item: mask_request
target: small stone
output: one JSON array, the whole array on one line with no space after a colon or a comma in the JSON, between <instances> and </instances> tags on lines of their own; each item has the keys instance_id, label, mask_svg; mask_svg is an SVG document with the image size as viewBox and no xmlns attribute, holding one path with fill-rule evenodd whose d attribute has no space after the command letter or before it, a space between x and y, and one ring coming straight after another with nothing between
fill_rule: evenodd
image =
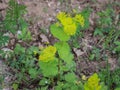
<instances>
[{"instance_id":1,"label":"small stone","mask_svg":"<svg viewBox=\"0 0 120 90\"><path fill-rule=\"evenodd\" d=\"M40 35L40 36L42 40L42 42L47 43L49 43L49 41L47 37L43 34Z\"/></svg>"},{"instance_id":2,"label":"small stone","mask_svg":"<svg viewBox=\"0 0 120 90\"><path fill-rule=\"evenodd\" d=\"M19 29L17 32L17 36L18 35L22 33Z\"/></svg>"},{"instance_id":3,"label":"small stone","mask_svg":"<svg viewBox=\"0 0 120 90\"><path fill-rule=\"evenodd\" d=\"M7 51L13 51L11 49L7 48L3 48L2 50L6 52Z\"/></svg>"},{"instance_id":4,"label":"small stone","mask_svg":"<svg viewBox=\"0 0 120 90\"><path fill-rule=\"evenodd\" d=\"M77 56L78 57L84 54L84 52L83 52L79 49L75 48L73 49L75 53Z\"/></svg>"},{"instance_id":5,"label":"small stone","mask_svg":"<svg viewBox=\"0 0 120 90\"><path fill-rule=\"evenodd\" d=\"M7 8L7 5L6 4L0 3L0 10L3 10Z\"/></svg>"}]
</instances>

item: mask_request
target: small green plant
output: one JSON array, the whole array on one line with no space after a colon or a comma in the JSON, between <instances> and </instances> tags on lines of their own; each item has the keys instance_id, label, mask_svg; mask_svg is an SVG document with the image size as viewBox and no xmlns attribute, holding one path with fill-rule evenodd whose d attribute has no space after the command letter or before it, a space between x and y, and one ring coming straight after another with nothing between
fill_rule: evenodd
<instances>
[{"instance_id":1,"label":"small green plant","mask_svg":"<svg viewBox=\"0 0 120 90\"><path fill-rule=\"evenodd\" d=\"M69 45L67 42L70 38L71 36L75 34L77 29L78 25L81 25L82 28L84 25L84 17L80 14L74 16L76 17L72 17L64 12L60 12L57 16L57 19L60 20L56 23L51 25L50 29L53 36L60 40L54 44L54 46L49 46L42 50L39 57L39 66L40 66L44 79L45 77L49 78L50 82L50 86L55 87L55 90L68 90L66 89L75 90L79 90L81 87L78 86L80 85L76 83L80 81L77 80L77 77L74 72L75 72L75 61L73 60L74 58ZM50 67L47 69L45 68ZM72 86L73 85L75 86Z\"/></svg>"},{"instance_id":2,"label":"small green plant","mask_svg":"<svg viewBox=\"0 0 120 90\"><path fill-rule=\"evenodd\" d=\"M0 48L1 46L0 51L0 53L3 57L4 51L1 49L4 48L4 45L5 47L10 39L9 35L11 34L15 37L12 38L16 39L20 39L24 41L28 41L32 39L30 31L28 31L28 25L24 18L24 14L26 13L26 7L24 5L20 4L17 4L19 3L15 0L10 0L8 4L8 7L6 11L6 15L4 20L2 21L4 22L0 22L0 29L1 27L0 32Z\"/></svg>"},{"instance_id":3,"label":"small green plant","mask_svg":"<svg viewBox=\"0 0 120 90\"><path fill-rule=\"evenodd\" d=\"M40 50L36 47L32 46L28 48L27 49L19 44L16 44L15 49L14 47L14 52L10 52L9 54L10 54L6 63L8 64L11 69L14 75L15 72L16 77L14 81L12 86L14 87L12 88L17 88L15 87L22 89L25 87L22 88L21 85L26 85L24 86L29 87L29 84L30 86L32 82L37 80L38 76L41 72L39 68L38 69L38 65L34 64L36 63L36 59L34 55L33 57L33 52L34 54L33 50L36 51Z\"/></svg>"},{"instance_id":4,"label":"small green plant","mask_svg":"<svg viewBox=\"0 0 120 90\"><path fill-rule=\"evenodd\" d=\"M2 56L2 58L6 58L7 59L5 63L10 67L14 74L15 72L16 74L16 79L12 86L13 86L14 90L16 90L22 82L27 80L29 79L23 76L27 74L25 74L29 67L31 67L30 70L32 67L30 64L28 67L28 63L33 63L29 61L31 60L29 59L35 59L30 55L32 55L29 50L28 48L26 51L26 48L21 46L20 44L16 44L14 49L13 51L11 50L7 51L3 51L2 48L4 48L5 44L6 46L8 42L10 38L9 39L9 34L11 34L15 37L12 38L18 39L22 39L20 40L26 41L31 40L31 34L28 30L28 26L27 23L24 18L24 14L26 13L26 7L24 5L20 4L15 0L10 0L8 4L8 6L5 18L2 23L1 21L0 24L0 48L1 46L0 51L0 56ZM20 31L21 33L17 35L17 32ZM24 64L25 66L25 67L23 66Z\"/></svg>"},{"instance_id":5,"label":"small green plant","mask_svg":"<svg viewBox=\"0 0 120 90\"><path fill-rule=\"evenodd\" d=\"M5 32L4 28L3 24L4 26L3 21L4 20L0 20L0 54L2 52L1 49L1 47L5 46L8 41L9 41L9 38L6 34L5 36L6 30ZM1 19L1 15L0 17Z\"/></svg>"},{"instance_id":6,"label":"small green plant","mask_svg":"<svg viewBox=\"0 0 120 90\"><path fill-rule=\"evenodd\" d=\"M19 30L20 34L17 35L17 38L23 40L23 41L27 41L32 39L30 31L28 31L28 27L27 23L23 17L23 16L26 12L26 7L24 5L18 4L16 0L10 0L8 6L6 13L5 19L1 22L0 23L0 48L1 46L0 51L1 56L4 52L3 50L2 52L2 48L6 45L7 45L8 42L10 38L9 39L9 35L11 32L16 40L16 35Z\"/></svg>"},{"instance_id":7,"label":"small green plant","mask_svg":"<svg viewBox=\"0 0 120 90\"><path fill-rule=\"evenodd\" d=\"M24 41L30 41L32 39L30 31L29 32L27 26L25 29L24 27L19 35L18 33L18 39L20 39Z\"/></svg>"},{"instance_id":8,"label":"small green plant","mask_svg":"<svg viewBox=\"0 0 120 90\"><path fill-rule=\"evenodd\" d=\"M26 11L25 8L27 8L23 5L19 5L17 1L15 0L10 0L9 3L9 7L8 7L4 21L4 25L5 29L6 30L14 34L19 30L24 29L22 28L26 27L27 23L26 22L23 18L23 14L24 15Z\"/></svg>"},{"instance_id":9,"label":"small green plant","mask_svg":"<svg viewBox=\"0 0 120 90\"><path fill-rule=\"evenodd\" d=\"M97 13L99 17L97 20L98 23L96 23L97 25L96 30L95 28L94 36L99 35L97 36L102 36L102 39L101 39L103 42L103 48L105 49L109 49L111 52L114 46L113 42L116 42L118 39L120 34L118 26L119 26L119 23L116 23L115 25L115 16L116 18L115 12L113 8L113 6L109 6L109 4L106 9L102 11ZM115 4L114 2L113 4Z\"/></svg>"},{"instance_id":10,"label":"small green plant","mask_svg":"<svg viewBox=\"0 0 120 90\"><path fill-rule=\"evenodd\" d=\"M111 29L112 31L112 27L109 26L112 24L112 20L113 14L114 16L113 9L111 8L107 8L106 10L99 12L98 11L98 15L101 17L97 20L98 24L97 22L98 25L96 26L98 26L95 31L94 34L95 35L102 35L102 37L105 33L109 33L110 31Z\"/></svg>"},{"instance_id":11,"label":"small green plant","mask_svg":"<svg viewBox=\"0 0 120 90\"><path fill-rule=\"evenodd\" d=\"M17 32L20 32L17 37L19 38L17 39L21 39L26 41L31 39L31 34L29 30L28 32L28 25L24 18L22 17L25 15L26 11L26 7L24 5L18 4L19 3L15 0L10 0L9 2L9 6L7 10L5 18L3 22L4 28L8 33L12 33L15 37L15 34L17 34Z\"/></svg>"},{"instance_id":12,"label":"small green plant","mask_svg":"<svg viewBox=\"0 0 120 90\"><path fill-rule=\"evenodd\" d=\"M109 81L108 80L108 74L107 76L108 71L104 69L99 73L100 78L102 82L104 82L108 84L108 82L110 83L109 88L111 88L115 89L115 88L120 86L120 81L119 77L120 73L120 69L118 68L115 69L115 70L110 73L109 78L110 78Z\"/></svg>"},{"instance_id":13,"label":"small green plant","mask_svg":"<svg viewBox=\"0 0 120 90\"><path fill-rule=\"evenodd\" d=\"M91 53L89 58L91 59L89 60L95 60L93 59L97 60L100 60L100 49L95 47L93 47L93 49Z\"/></svg>"},{"instance_id":14,"label":"small green plant","mask_svg":"<svg viewBox=\"0 0 120 90\"><path fill-rule=\"evenodd\" d=\"M116 86L119 87L120 85L120 77L119 79L120 73L120 69L118 68L116 68L111 74L112 83Z\"/></svg>"}]
</instances>

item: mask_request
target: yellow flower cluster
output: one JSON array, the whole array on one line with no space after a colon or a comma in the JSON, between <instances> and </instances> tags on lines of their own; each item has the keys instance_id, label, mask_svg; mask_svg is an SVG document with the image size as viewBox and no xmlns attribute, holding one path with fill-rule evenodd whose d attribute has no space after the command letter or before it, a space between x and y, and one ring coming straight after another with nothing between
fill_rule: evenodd
<instances>
[{"instance_id":1,"label":"yellow flower cluster","mask_svg":"<svg viewBox=\"0 0 120 90\"><path fill-rule=\"evenodd\" d=\"M57 19L60 21L64 28L64 32L68 35L74 35L76 32L77 27L74 21L73 22L73 18L69 15L68 16L65 12L61 12L57 15Z\"/></svg>"},{"instance_id":2,"label":"yellow flower cluster","mask_svg":"<svg viewBox=\"0 0 120 90\"><path fill-rule=\"evenodd\" d=\"M64 32L68 35L74 35L76 32L77 26L76 22L80 24L82 28L83 26L84 28L84 24L85 22L84 18L81 14L74 16L76 17L72 17L64 12L60 12L57 16L57 19L60 21L64 28Z\"/></svg>"},{"instance_id":3,"label":"yellow flower cluster","mask_svg":"<svg viewBox=\"0 0 120 90\"><path fill-rule=\"evenodd\" d=\"M65 12L60 12L59 14L58 12L57 19L61 21L68 16L67 15Z\"/></svg>"},{"instance_id":4,"label":"yellow flower cluster","mask_svg":"<svg viewBox=\"0 0 120 90\"><path fill-rule=\"evenodd\" d=\"M85 84L84 86L84 90L101 90L101 85L99 85L99 82L100 80L97 74L96 73L92 75Z\"/></svg>"},{"instance_id":5,"label":"yellow flower cluster","mask_svg":"<svg viewBox=\"0 0 120 90\"><path fill-rule=\"evenodd\" d=\"M78 16L77 14L74 18L75 21L79 23L80 23L81 27L84 27L84 23L85 23L84 17L80 14Z\"/></svg>"},{"instance_id":6,"label":"yellow flower cluster","mask_svg":"<svg viewBox=\"0 0 120 90\"><path fill-rule=\"evenodd\" d=\"M56 51L56 47L52 46L49 46L44 49L43 50L40 55L39 58L39 60L44 61L42 62L47 62L53 60L54 60Z\"/></svg>"}]
</instances>

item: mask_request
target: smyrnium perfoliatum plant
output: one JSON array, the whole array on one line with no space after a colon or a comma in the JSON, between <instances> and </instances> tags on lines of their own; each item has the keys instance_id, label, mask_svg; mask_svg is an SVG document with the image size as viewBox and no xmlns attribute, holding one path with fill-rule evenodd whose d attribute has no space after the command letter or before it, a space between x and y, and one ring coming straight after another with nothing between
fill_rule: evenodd
<instances>
[{"instance_id":1,"label":"smyrnium perfoliatum plant","mask_svg":"<svg viewBox=\"0 0 120 90\"><path fill-rule=\"evenodd\" d=\"M44 78L49 78L50 82L50 86L54 87L56 89L54 90L59 90L59 88L66 90L66 89L70 88L70 90L74 89L75 90L79 90L80 88L77 82L78 82L77 76L75 75L76 65L74 60L74 56L71 51L71 49L68 43L68 42L70 39L70 37L76 34L77 29L79 26L84 27L85 21L84 16L80 15L82 14L77 14L73 16L64 12L59 12L61 13L58 13L56 17L57 17L57 22L56 22L50 26L50 31L54 37L58 39L58 43L57 41L54 45L50 45L42 49L39 54L39 64L42 74Z\"/></svg>"}]
</instances>

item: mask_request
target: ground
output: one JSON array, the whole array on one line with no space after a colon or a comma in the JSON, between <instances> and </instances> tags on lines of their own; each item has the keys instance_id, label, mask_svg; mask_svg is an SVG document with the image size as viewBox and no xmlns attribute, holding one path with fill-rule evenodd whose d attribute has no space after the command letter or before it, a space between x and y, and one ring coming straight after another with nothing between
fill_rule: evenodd
<instances>
[{"instance_id":1,"label":"ground","mask_svg":"<svg viewBox=\"0 0 120 90\"><path fill-rule=\"evenodd\" d=\"M33 41L29 44L31 45L35 45L39 47L45 45L43 44L47 42L53 44L54 42L53 38L49 32L49 28L50 24L54 22L56 19L55 20L56 14L60 11L64 11L71 12L72 10L77 8L80 11L82 11L85 7L90 6L93 10L91 14L90 15L89 22L90 20L90 28L86 30L84 37L78 40L79 42L80 40L80 45L82 45L82 49L80 48L72 48L77 62L77 72L79 76L80 74L81 70L83 75L84 74L88 76L92 74L93 72L97 72L99 71L99 67L105 67L107 62L103 61L100 62L94 61L89 62L88 59L89 52L95 45L98 47L102 47L99 45L97 45L99 41L98 42L99 37L93 37L92 33L94 32L95 28L96 19L99 18L96 13L97 12L104 10L104 9L107 3L108 5L109 0L21 0L16 0L21 4L22 4L26 5L27 9L27 13L25 16L26 20L30 23L29 25L29 29L32 33ZM0 12L2 16L1 20L2 19L4 18L6 9L8 4L8 0L0 0ZM114 70L115 67L117 67L117 62L116 58L112 57L111 58L111 54L108 59L111 66L111 70ZM10 82L11 77L8 72L6 72L4 71L6 70L2 71L2 75L4 72L4 75L6 78L5 84L6 88L9 88L9 86L8 82ZM10 48L14 47L14 45L15 41L13 37L10 41L9 46L6 48ZM3 66L3 61L1 61L0 64L0 73L1 73L1 68L6 69ZM117 0L110 0L110 4L111 3ZM39 41L39 36L42 39L40 40ZM11 90L9 89L3 89L6 90ZM109 56L109 51L108 54ZM7 73L7 77L6 75Z\"/></svg>"}]
</instances>

